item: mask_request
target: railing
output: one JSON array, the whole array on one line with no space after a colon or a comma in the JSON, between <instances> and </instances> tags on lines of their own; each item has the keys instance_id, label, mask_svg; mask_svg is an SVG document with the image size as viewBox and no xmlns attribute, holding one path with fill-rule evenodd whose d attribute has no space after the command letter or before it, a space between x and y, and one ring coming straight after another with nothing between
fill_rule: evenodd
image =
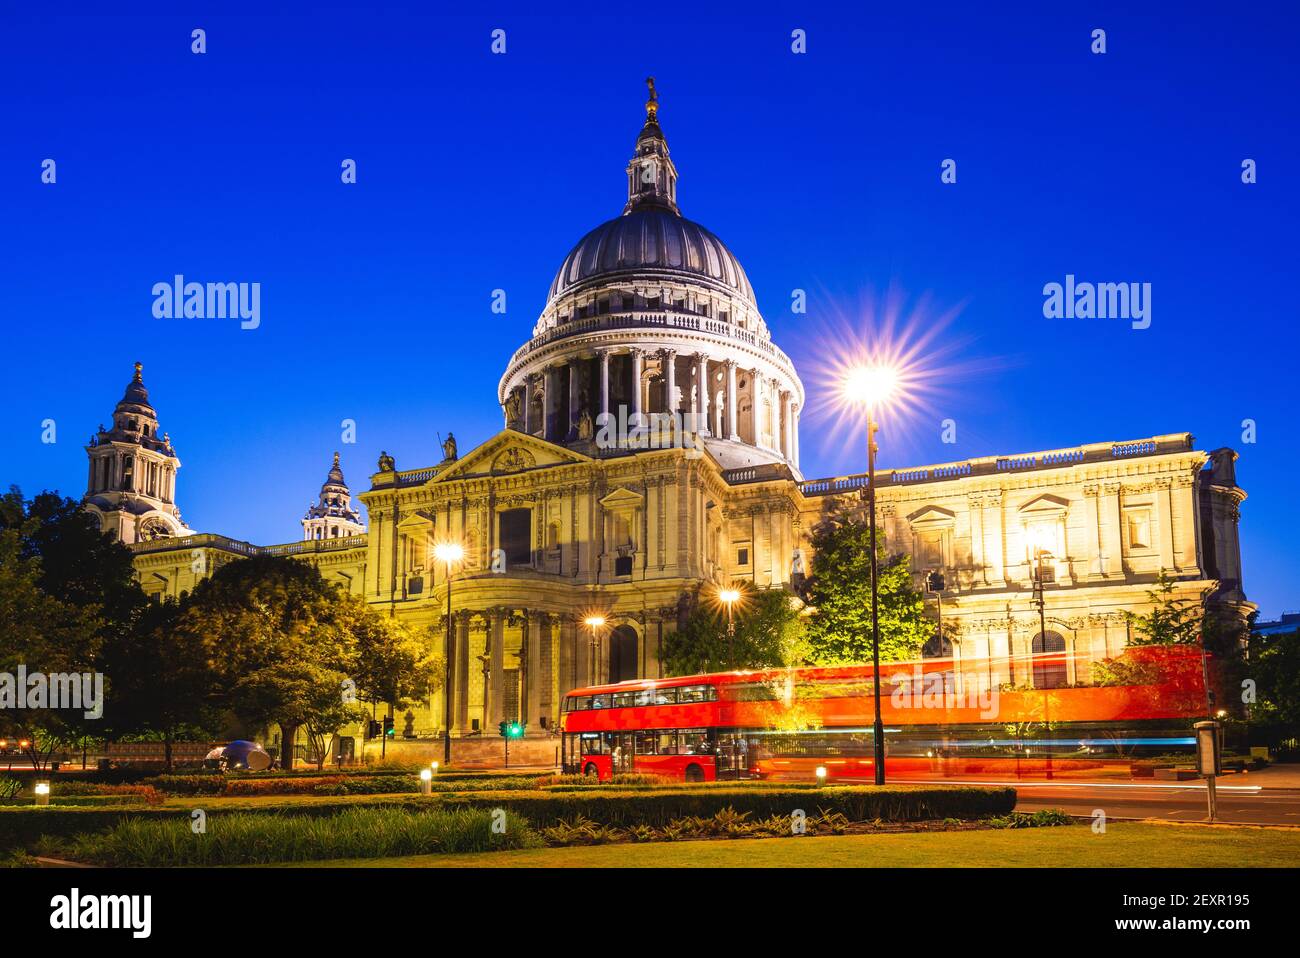
<instances>
[{"instance_id":1,"label":"railing","mask_svg":"<svg viewBox=\"0 0 1300 958\"><path fill-rule=\"evenodd\" d=\"M723 480L729 484L734 485L791 478L791 473L789 467L782 463L768 463L758 465L725 470L721 473Z\"/></svg>"},{"instance_id":2,"label":"railing","mask_svg":"<svg viewBox=\"0 0 1300 958\"><path fill-rule=\"evenodd\" d=\"M788 356L769 339L763 339L750 330L743 329L730 323L706 317L675 313L631 311L573 319L534 337L518 349L511 357L509 368L537 350L555 341L601 330L656 328L680 329L697 332L702 331L721 338L735 340L762 350L793 370L793 365Z\"/></svg>"},{"instance_id":3,"label":"railing","mask_svg":"<svg viewBox=\"0 0 1300 958\"><path fill-rule=\"evenodd\" d=\"M1188 451L1192 450L1192 436L1188 433L1178 433L1131 441L1094 443L1076 447L999 457L985 457L931 466L877 471L877 484L899 485L932 482L971 476L1060 468L1083 463L1110 461ZM810 480L800 483L800 490L806 496L828 495L851 491L865 486L868 482L865 473L852 476Z\"/></svg>"},{"instance_id":4,"label":"railing","mask_svg":"<svg viewBox=\"0 0 1300 958\"><path fill-rule=\"evenodd\" d=\"M276 556L318 552L338 551L364 547L368 539L365 534L348 537L303 541L265 546L257 546L241 540L234 540L218 534L197 534L189 536L154 539L130 544L129 548L139 554L202 548L214 548L248 557L269 555Z\"/></svg>"}]
</instances>

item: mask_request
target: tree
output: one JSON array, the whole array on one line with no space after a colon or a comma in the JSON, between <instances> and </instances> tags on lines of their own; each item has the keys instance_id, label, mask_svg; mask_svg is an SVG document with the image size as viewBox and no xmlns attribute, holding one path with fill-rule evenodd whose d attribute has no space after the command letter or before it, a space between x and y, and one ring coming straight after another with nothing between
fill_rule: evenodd
<instances>
[{"instance_id":1,"label":"tree","mask_svg":"<svg viewBox=\"0 0 1300 958\"><path fill-rule=\"evenodd\" d=\"M1251 725L1270 747L1275 747L1283 741L1300 738L1300 630L1292 632L1251 636L1249 671L1254 683L1256 698L1250 712Z\"/></svg>"},{"instance_id":2,"label":"tree","mask_svg":"<svg viewBox=\"0 0 1300 958\"><path fill-rule=\"evenodd\" d=\"M872 656L870 547L870 528L858 505L837 500L814 529L810 541L814 554L804 595L812 611L807 625L811 660L817 664L833 665L869 662ZM913 586L910 557L905 554L888 555L882 530L877 532L877 554L879 583L878 610L881 662L918 658L921 647L934 633L934 625L926 616L923 596Z\"/></svg>"},{"instance_id":3,"label":"tree","mask_svg":"<svg viewBox=\"0 0 1300 958\"><path fill-rule=\"evenodd\" d=\"M415 631L395 618L377 613L356 596L345 596L346 602L340 611L347 619L356 641L356 654L351 674L359 697L367 701L391 704L394 708L402 709L425 699L444 684L445 658L441 652L434 651L435 635L427 630Z\"/></svg>"},{"instance_id":4,"label":"tree","mask_svg":"<svg viewBox=\"0 0 1300 958\"><path fill-rule=\"evenodd\" d=\"M182 606L171 598L147 606L134 628L123 641L107 643L102 655L103 666L111 684L114 705L107 715L107 731L115 736L140 736L163 741L166 770L173 769L173 745L177 740L210 737L220 728L220 714L213 693L218 678L204 641L195 632L178 628Z\"/></svg>"},{"instance_id":5,"label":"tree","mask_svg":"<svg viewBox=\"0 0 1300 958\"><path fill-rule=\"evenodd\" d=\"M1201 642L1204 616L1204 593L1196 599L1174 596L1178 582L1161 570L1154 589L1148 590L1147 595L1152 607L1147 614L1138 614L1128 611L1123 614L1133 629L1131 645L1195 645Z\"/></svg>"},{"instance_id":6,"label":"tree","mask_svg":"<svg viewBox=\"0 0 1300 958\"><path fill-rule=\"evenodd\" d=\"M797 597L781 589L752 592L741 590L742 598L734 611L735 633L734 640L728 640L726 611L713 604L697 600L682 629L669 634L665 639L661 659L665 673L672 675L687 675L716 670L775 668L801 664L807 655Z\"/></svg>"},{"instance_id":7,"label":"tree","mask_svg":"<svg viewBox=\"0 0 1300 958\"><path fill-rule=\"evenodd\" d=\"M330 683L341 701L345 693L343 682L355 669L357 641L351 629L350 603L309 564L287 557L261 556L230 562L196 587L178 618L177 629L202 642L216 673L220 701L252 725L281 727L282 767L292 769L294 744L299 727L318 720L319 686Z\"/></svg>"},{"instance_id":8,"label":"tree","mask_svg":"<svg viewBox=\"0 0 1300 958\"><path fill-rule=\"evenodd\" d=\"M8 588L0 623L5 639L0 657L15 668L21 663L30 672L73 674L102 673L101 653L106 646L127 639L148 603L135 578L130 549L102 534L97 519L74 501L46 491L26 502L16 486L0 499L0 532L5 540L3 561ZM121 702L114 695L110 679L105 692L111 700L99 715L86 716L85 709L34 709L6 717L6 724L19 727L20 736L34 744L29 754L35 766L41 766L55 750L104 733L104 717Z\"/></svg>"}]
</instances>

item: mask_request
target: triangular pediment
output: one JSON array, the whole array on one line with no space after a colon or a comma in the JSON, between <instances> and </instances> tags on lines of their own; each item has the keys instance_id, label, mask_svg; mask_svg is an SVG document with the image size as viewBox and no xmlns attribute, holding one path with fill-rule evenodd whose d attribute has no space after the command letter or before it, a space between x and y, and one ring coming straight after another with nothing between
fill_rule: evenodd
<instances>
[{"instance_id":1,"label":"triangular pediment","mask_svg":"<svg viewBox=\"0 0 1300 958\"><path fill-rule=\"evenodd\" d=\"M928 505L907 516L909 522L913 525L920 525L951 524L955 522L955 512L933 505Z\"/></svg>"},{"instance_id":2,"label":"triangular pediment","mask_svg":"<svg viewBox=\"0 0 1300 958\"><path fill-rule=\"evenodd\" d=\"M606 510L635 507L641 505L644 500L642 495L625 487L620 487L613 490L598 501Z\"/></svg>"},{"instance_id":3,"label":"triangular pediment","mask_svg":"<svg viewBox=\"0 0 1300 958\"><path fill-rule=\"evenodd\" d=\"M436 483L475 476L498 474L502 475L552 467L590 462L594 460L564 447L514 430L504 430L439 471L432 481Z\"/></svg>"},{"instance_id":4,"label":"triangular pediment","mask_svg":"<svg viewBox=\"0 0 1300 958\"><path fill-rule=\"evenodd\" d=\"M1042 514L1047 515L1060 513L1069 509L1069 500L1050 494L1043 494L1030 500L1019 507L1018 512L1022 515Z\"/></svg>"}]
</instances>

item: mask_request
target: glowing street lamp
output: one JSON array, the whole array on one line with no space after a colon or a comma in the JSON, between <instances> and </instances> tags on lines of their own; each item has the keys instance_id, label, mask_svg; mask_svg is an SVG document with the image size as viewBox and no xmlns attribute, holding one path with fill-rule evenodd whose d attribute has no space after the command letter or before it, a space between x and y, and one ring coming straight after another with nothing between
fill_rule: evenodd
<instances>
[{"instance_id":1,"label":"glowing street lamp","mask_svg":"<svg viewBox=\"0 0 1300 958\"><path fill-rule=\"evenodd\" d=\"M741 595L739 590L733 588L731 589L721 589L718 593L718 600L723 603L727 610L728 624L728 635L729 643L734 637L733 607L740 599Z\"/></svg>"},{"instance_id":2,"label":"glowing street lamp","mask_svg":"<svg viewBox=\"0 0 1300 958\"><path fill-rule=\"evenodd\" d=\"M453 684L452 666L454 650L452 607L452 566L464 560L464 549L460 544L452 542L435 544L434 553L435 559L445 565L446 573L447 595L444 684L444 763L451 765L451 728L453 712Z\"/></svg>"},{"instance_id":3,"label":"glowing street lamp","mask_svg":"<svg viewBox=\"0 0 1300 958\"><path fill-rule=\"evenodd\" d=\"M431 790L432 770L427 768L420 771L419 776L421 783L421 793L425 795L431 794Z\"/></svg>"},{"instance_id":4,"label":"glowing street lamp","mask_svg":"<svg viewBox=\"0 0 1300 958\"><path fill-rule=\"evenodd\" d=\"M34 786L35 804L39 806L48 806L51 788L49 782L37 782Z\"/></svg>"},{"instance_id":5,"label":"glowing street lamp","mask_svg":"<svg viewBox=\"0 0 1300 958\"><path fill-rule=\"evenodd\" d=\"M590 657L591 663L590 667L593 684L598 680L598 669L600 646L600 630L607 624L604 616L600 614L590 614L584 620L584 624L588 626L591 632L590 649L591 653Z\"/></svg>"},{"instance_id":6,"label":"glowing street lamp","mask_svg":"<svg viewBox=\"0 0 1300 958\"><path fill-rule=\"evenodd\" d=\"M867 487L870 559L874 718L873 737L873 760L875 785L885 785L884 751L884 731L881 713L879 646L876 510L876 491L874 469L877 446L875 440L877 428L875 417L878 410L890 401L898 387L898 373L890 367L882 365L861 365L849 370L843 382L844 396L849 402L864 406L867 416L868 481Z\"/></svg>"}]
</instances>

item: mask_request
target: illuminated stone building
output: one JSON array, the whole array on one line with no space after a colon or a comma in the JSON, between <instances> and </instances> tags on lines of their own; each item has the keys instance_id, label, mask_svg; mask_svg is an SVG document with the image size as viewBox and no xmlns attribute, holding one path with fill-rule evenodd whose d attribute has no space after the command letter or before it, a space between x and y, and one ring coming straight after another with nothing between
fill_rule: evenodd
<instances>
[{"instance_id":1,"label":"illuminated stone building","mask_svg":"<svg viewBox=\"0 0 1300 958\"><path fill-rule=\"evenodd\" d=\"M532 335L508 360L497 390L504 428L461 457L450 442L440 463L404 470L385 452L364 493L368 532L353 508L337 461L304 523L304 540L263 548L185 529L170 497L177 462L165 437L161 442L138 373L111 430L92 445L89 502L136 551L140 578L149 593L179 595L222 564L254 553L292 555L315 564L328 580L443 640L447 572L432 558L435 543L459 542L467 558L453 573L453 733L469 737L505 718L524 719L542 757L566 690L596 681L659 676L662 645L699 594L738 579L759 589L788 588L809 567L809 532L835 497L859 497L864 476L806 480L800 471L799 427L806 394L792 362L771 339L741 263L713 233L681 215L676 179L653 91L627 174L627 200L621 214L585 234L563 259ZM998 661L1004 682L1031 675L1033 651L1067 649L1077 654L1069 680L1087 681L1080 664L1115 654L1129 640L1123 612L1145 608L1150 585L1162 570L1177 579L1182 597L1211 592L1214 605L1242 618L1252 609L1242 590L1237 526L1242 499L1231 450L1198 451L1187 432L879 472L879 515L890 549L911 554L919 585L927 571L944 572L943 615L956 634L952 654L963 663ZM442 693L397 719L401 747L436 749L443 711ZM1032 579L1040 552L1047 575L1045 636L1033 601ZM124 450L156 478L146 494L139 465L122 481ZM127 495L152 508L123 521ZM128 532L156 514L161 522L153 536ZM609 623L596 636L583 622L594 611Z\"/></svg>"}]
</instances>

